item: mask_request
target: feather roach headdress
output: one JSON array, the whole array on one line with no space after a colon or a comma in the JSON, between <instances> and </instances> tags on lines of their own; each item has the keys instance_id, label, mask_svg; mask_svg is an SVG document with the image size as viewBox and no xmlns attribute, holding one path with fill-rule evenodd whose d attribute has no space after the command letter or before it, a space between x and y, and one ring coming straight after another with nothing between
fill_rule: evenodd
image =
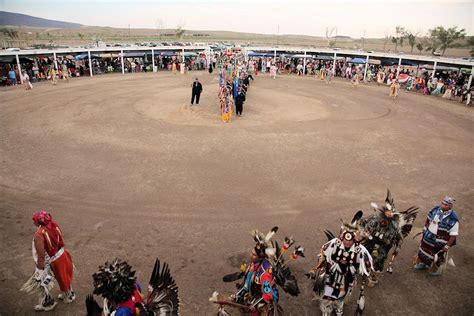
<instances>
[{"instance_id":1,"label":"feather roach headdress","mask_svg":"<svg viewBox=\"0 0 474 316\"><path fill-rule=\"evenodd\" d=\"M385 204L379 207L376 203L372 202L371 205L374 209L384 214L388 211L395 212L395 206L394 199L392 198L390 190L388 188L387 193L387 195L385 200Z\"/></svg>"},{"instance_id":2,"label":"feather roach headdress","mask_svg":"<svg viewBox=\"0 0 474 316\"><path fill-rule=\"evenodd\" d=\"M399 227L401 235L405 238L411 231L413 223L416 218L419 208L415 206L410 206L407 210L400 212L396 211L395 206L394 200L391 194L390 190L387 190L387 195L385 201L385 205L379 207L376 203L372 202L371 205L374 209L374 211L378 211L382 217L387 217L386 213L390 212L392 218L399 221Z\"/></svg>"},{"instance_id":3,"label":"feather roach headdress","mask_svg":"<svg viewBox=\"0 0 474 316\"><path fill-rule=\"evenodd\" d=\"M111 263L107 262L102 266L99 267L100 271L93 275L94 283L94 293L104 297L104 308L100 307L92 295L87 295L86 302L87 316L101 316L103 311L105 315L110 315L109 309L110 305L107 301L111 301L116 304L130 299L134 293L136 280L135 273L126 262L116 259ZM147 295L144 301L143 310L138 314L143 315L156 315L179 316L179 303L178 288L171 274L167 263L161 262L157 257L154 267L147 289Z\"/></svg>"},{"instance_id":4,"label":"feather roach headdress","mask_svg":"<svg viewBox=\"0 0 474 316\"><path fill-rule=\"evenodd\" d=\"M341 239L352 240L356 235L359 231L359 222L361 219L363 215L363 211L359 209L353 217L350 223L345 223L341 218L341 223L340 233ZM325 232L326 236L329 234Z\"/></svg>"},{"instance_id":5,"label":"feather roach headdress","mask_svg":"<svg viewBox=\"0 0 474 316\"><path fill-rule=\"evenodd\" d=\"M257 254L257 255L270 257L275 256L276 251L271 240L272 238L278 230L278 226L274 226L266 235L257 230L252 231L252 235L256 244L254 248Z\"/></svg>"},{"instance_id":6,"label":"feather roach headdress","mask_svg":"<svg viewBox=\"0 0 474 316\"><path fill-rule=\"evenodd\" d=\"M103 265L99 267L99 271L93 274L94 289L93 293L102 296L108 300L118 303L128 300L134 294L136 280L135 271L132 271L132 267L126 262L115 258L111 263L107 262Z\"/></svg>"}]
</instances>

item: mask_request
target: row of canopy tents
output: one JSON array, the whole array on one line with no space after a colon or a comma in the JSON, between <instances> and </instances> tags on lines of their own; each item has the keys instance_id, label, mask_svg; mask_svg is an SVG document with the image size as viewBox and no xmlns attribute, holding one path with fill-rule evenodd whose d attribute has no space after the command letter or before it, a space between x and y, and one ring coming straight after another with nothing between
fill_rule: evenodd
<instances>
[{"instance_id":1,"label":"row of canopy tents","mask_svg":"<svg viewBox=\"0 0 474 316\"><path fill-rule=\"evenodd\" d=\"M165 56L169 57L176 56L182 57L182 56L190 58L191 57L197 57L199 54L192 52L184 52L186 53L179 52L165 51L161 52L158 51L153 53L155 57L161 56L165 57ZM144 58L153 56L151 51L142 52L138 51L136 52L124 52L123 55L124 58ZM114 58L121 57L122 53L117 53L91 53L90 57L91 59L110 58ZM89 59L89 53L81 53L76 55L65 55L61 57L66 58L72 60L76 60L80 61ZM0 56L0 64L12 64L17 62L16 56ZM34 61L31 57L25 56L19 56L19 62L23 64L26 63L31 63ZM53 56L48 56L51 58Z\"/></svg>"},{"instance_id":2,"label":"row of canopy tents","mask_svg":"<svg viewBox=\"0 0 474 316\"><path fill-rule=\"evenodd\" d=\"M334 56L326 54L297 54L279 53L279 52L275 55L278 57L292 58L303 59L303 58L320 60L325 61L334 61ZM372 65L391 66L397 66L400 59L394 58L379 57L379 58L368 58L368 64ZM421 69L432 70L435 66L432 64L426 63L426 61L421 61L406 59L402 58L400 66L417 67ZM438 63L435 70L440 71L456 71L460 70L464 72L470 72L471 68L461 67L458 65L454 65L447 63ZM367 56L359 57L353 57L337 55L336 57L336 61L343 60L351 64L362 65L367 63ZM248 51L248 57L274 57L276 52L258 52Z\"/></svg>"},{"instance_id":3,"label":"row of canopy tents","mask_svg":"<svg viewBox=\"0 0 474 316\"><path fill-rule=\"evenodd\" d=\"M165 56L169 57L176 56L193 57L197 57L199 54L192 52L184 52L186 53L168 51L160 52L154 52L154 54L150 51L146 51L142 52L138 51L132 52L124 52L123 55L124 58L141 58L150 57L153 55L156 57L161 56ZM121 57L123 53L103 53L101 54L91 54L91 59L106 58L114 58ZM74 56L76 60L85 60L89 58L88 52Z\"/></svg>"}]
</instances>

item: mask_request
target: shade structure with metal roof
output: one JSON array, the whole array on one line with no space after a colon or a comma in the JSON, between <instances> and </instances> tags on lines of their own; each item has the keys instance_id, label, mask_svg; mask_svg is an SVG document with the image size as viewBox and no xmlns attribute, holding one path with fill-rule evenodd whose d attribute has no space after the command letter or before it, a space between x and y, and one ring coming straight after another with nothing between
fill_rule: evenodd
<instances>
[{"instance_id":1,"label":"shade structure with metal roof","mask_svg":"<svg viewBox=\"0 0 474 316\"><path fill-rule=\"evenodd\" d=\"M347 62L354 64L364 64L366 63L366 59L361 58L357 57L356 58L352 58Z\"/></svg>"},{"instance_id":2,"label":"shade structure with metal roof","mask_svg":"<svg viewBox=\"0 0 474 316\"><path fill-rule=\"evenodd\" d=\"M85 54L80 54L75 56L75 59L78 60L85 60L89 58L89 54L87 53L83 53ZM96 55L92 55L91 53L90 58L95 59L100 58L100 56Z\"/></svg>"},{"instance_id":3,"label":"shade structure with metal roof","mask_svg":"<svg viewBox=\"0 0 474 316\"><path fill-rule=\"evenodd\" d=\"M346 57L366 59L365 66L366 70L370 59L376 59L381 60L381 65L397 65L397 72L399 72L401 66L414 66L420 64L433 64L433 76L436 71L437 65L462 69L466 69L466 72L471 72L471 78L474 71L474 61L458 58L449 58L434 56L407 55L394 53L372 52L363 52L359 51L325 48L280 47L262 47L245 47L243 50L247 56L277 57L277 50L280 55L285 55L302 54L304 63L313 55L317 55L316 59L333 61L333 69L336 61L342 56ZM144 51L151 52L152 55L175 56L179 55L183 58L182 62L184 62L184 52L205 52L209 60L209 55L213 51L210 46L191 46L170 46L157 48L131 47L112 47L92 48L72 47L66 48L48 49L9 51L0 51L0 58L7 57L15 57L19 68L21 66L20 58L24 56L49 55L53 55L55 61L57 54L78 54L84 56L86 53L88 59L94 58L93 53L101 53L114 52L118 53ZM90 68L90 76L93 76L92 71Z\"/></svg>"}]
</instances>

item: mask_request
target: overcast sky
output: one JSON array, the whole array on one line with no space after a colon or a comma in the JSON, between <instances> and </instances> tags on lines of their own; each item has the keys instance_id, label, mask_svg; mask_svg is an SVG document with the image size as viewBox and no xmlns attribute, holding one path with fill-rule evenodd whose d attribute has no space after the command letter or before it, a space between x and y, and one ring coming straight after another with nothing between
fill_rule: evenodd
<instances>
[{"instance_id":1,"label":"overcast sky","mask_svg":"<svg viewBox=\"0 0 474 316\"><path fill-rule=\"evenodd\" d=\"M337 27L339 35L347 35L353 37L363 37L365 32L367 37L383 37L398 25L406 27L414 32L426 33L428 29L440 24L446 27L455 26L466 29L468 35L473 35L474 0L265 0L261 1L251 0L209 0L205 1L191 0L103 0L99 1L83 0L0 0L0 11L6 11L26 14L44 18L70 22L75 22L87 25L140 28L156 28L162 26L175 29L178 25L183 25L185 29L202 30L221 30L277 34L279 25L279 34L298 34L324 36L326 27Z\"/></svg>"}]
</instances>

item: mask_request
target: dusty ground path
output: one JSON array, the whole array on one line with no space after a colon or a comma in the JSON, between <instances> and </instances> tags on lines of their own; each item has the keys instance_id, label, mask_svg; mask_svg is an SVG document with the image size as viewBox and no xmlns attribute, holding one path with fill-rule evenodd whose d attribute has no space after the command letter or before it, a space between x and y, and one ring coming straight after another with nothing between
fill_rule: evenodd
<instances>
[{"instance_id":1,"label":"dusty ground path","mask_svg":"<svg viewBox=\"0 0 474 316\"><path fill-rule=\"evenodd\" d=\"M315 263L317 250L325 240L323 229L338 230L339 218L349 219L358 208L370 212L369 202L382 202L387 188L392 190L397 207L402 209L414 204L422 208L413 231L420 230L428 209L447 194L455 195L461 220L459 244L452 252L457 266L438 279L413 271L410 264L418 243L410 237L406 240L392 274L384 276L379 286L367 291L367 315L471 315L474 310L473 291L474 229L473 225L474 183L474 112L454 102L403 92L397 101L389 100L387 87L363 86L353 89L347 81L335 81L331 86L313 78L281 77L274 80L259 75L251 85L242 117L224 125L218 115L216 78L206 73L198 73L204 88L200 106L189 107L191 86L195 73L186 75L154 74L113 75L78 79L56 85L38 84L31 92L13 88L0 90L0 238L2 242L0 261L0 314L34 315L35 297L25 297L18 290L33 270L30 247L33 231L31 213L41 208L49 209L64 231L66 244L78 269L75 285L79 300L71 305L60 304L52 315L80 315L85 313L83 299L92 289L92 274L100 264L115 257L126 259L138 272L139 281L147 283L155 256L168 262L180 288L183 315L212 315L215 309L207 300L215 289L224 294L233 290L233 285L220 282L223 275L234 271L242 257L253 244L249 232L254 228L266 230L275 225L280 226L279 239L291 234L306 248L307 258L293 264L302 293L296 300L282 294L282 304L288 315L319 315L317 303L311 300L311 285L302 274ZM348 315L354 310L355 295L347 305Z\"/></svg>"}]
</instances>

